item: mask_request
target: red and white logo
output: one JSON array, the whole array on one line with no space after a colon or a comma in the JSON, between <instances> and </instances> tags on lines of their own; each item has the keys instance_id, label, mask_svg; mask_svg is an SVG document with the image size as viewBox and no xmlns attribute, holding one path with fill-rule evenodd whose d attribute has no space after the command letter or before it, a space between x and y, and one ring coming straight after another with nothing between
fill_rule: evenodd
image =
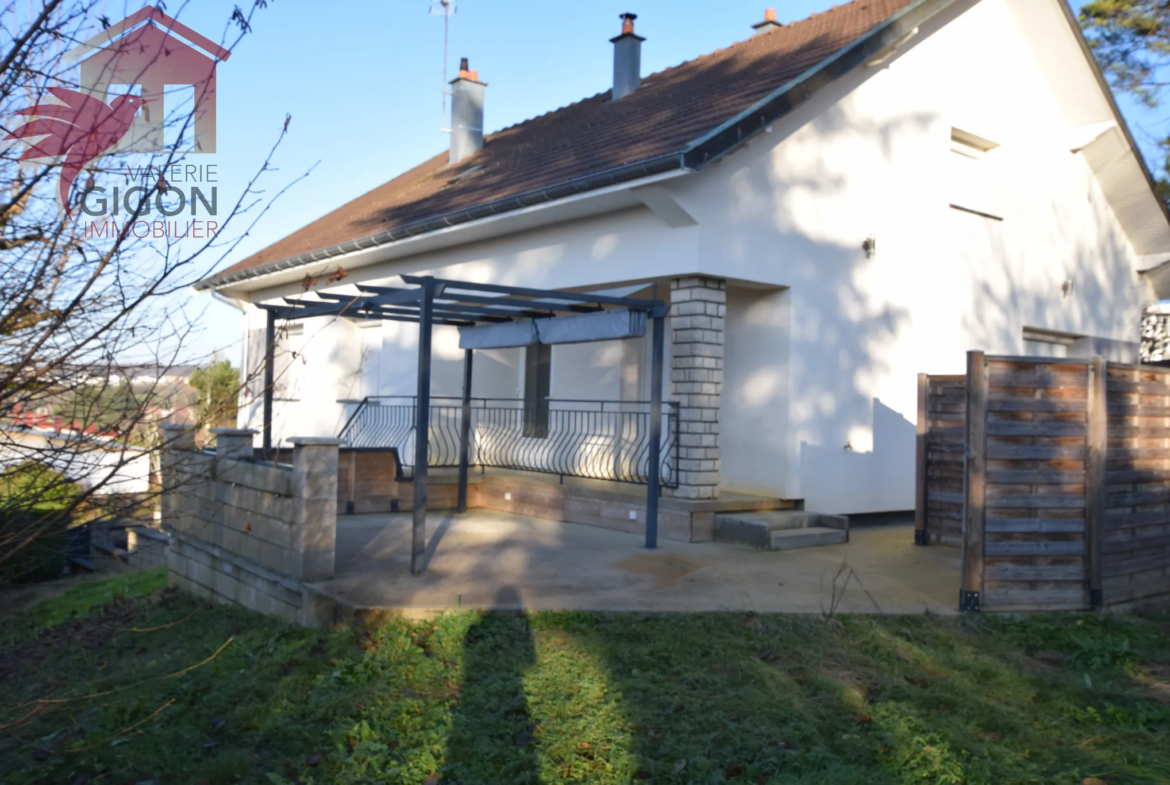
<instances>
[{"instance_id":1,"label":"red and white logo","mask_svg":"<svg viewBox=\"0 0 1170 785\"><path fill-rule=\"evenodd\" d=\"M164 126L167 110L164 88L192 87L194 102L192 114L193 147L182 154L214 154L216 147L216 65L230 57L230 52L152 6L147 6L68 51L61 62L67 66L80 62L79 90L57 87L47 90L58 103L41 102L16 113L31 118L4 139L21 139L30 145L21 157L22 161L61 161L58 195L64 212L69 213L72 184L90 163L110 153L157 153L165 151ZM110 99L111 86L117 94Z\"/></svg>"}]
</instances>

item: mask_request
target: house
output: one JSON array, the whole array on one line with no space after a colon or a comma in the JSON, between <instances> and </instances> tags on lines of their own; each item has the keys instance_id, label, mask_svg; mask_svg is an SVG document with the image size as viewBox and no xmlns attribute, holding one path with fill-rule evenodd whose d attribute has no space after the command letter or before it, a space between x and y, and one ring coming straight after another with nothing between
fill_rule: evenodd
<instances>
[{"instance_id":1,"label":"house","mask_svg":"<svg viewBox=\"0 0 1170 785\"><path fill-rule=\"evenodd\" d=\"M216 149L216 65L229 59L231 53L150 4L66 52L62 59L64 65L80 62L80 86L86 92L106 102L111 85L140 87L142 98L156 103L145 107L118 148L124 152L161 152L165 149L164 128L166 117L192 112L193 153L214 153ZM184 94L178 87L191 87L190 97Z\"/></svg>"},{"instance_id":2,"label":"house","mask_svg":"<svg viewBox=\"0 0 1170 785\"><path fill-rule=\"evenodd\" d=\"M6 470L28 463L38 463L59 472L86 492L98 496L144 494L149 491L151 478L151 453L147 449L130 446L119 435L97 432L96 428L83 429L62 424L60 417L51 420L45 415L18 415L9 421L0 422L0 470Z\"/></svg>"},{"instance_id":3,"label":"house","mask_svg":"<svg viewBox=\"0 0 1170 785\"><path fill-rule=\"evenodd\" d=\"M736 493L802 500L808 510L852 514L913 509L917 373L963 373L966 351L1136 360L1143 309L1169 292L1170 221L1108 89L1064 0L855 0L799 22L780 25L770 11L747 40L644 78L640 72L641 38L630 13L613 40L613 89L492 134L482 134L487 85L466 63L454 81L451 148L197 285L237 300L246 310L247 368L257 369L264 358L265 304L336 300L364 286L400 286L402 274L669 301L668 343L672 496L708 500ZM333 316L279 325L274 436L336 436L373 411L380 417L376 439L396 440L392 397L415 394L417 327L409 323ZM486 411L520 410L509 438L530 456L556 452L548 411L635 411L649 397L646 338L479 351L472 386ZM436 402L462 394L464 359L456 326L436 327L431 388ZM592 449L615 465L611 479L622 479L613 429L573 445L574 460ZM242 428L260 425L262 383L239 412ZM557 472L514 452L498 465ZM578 461L561 472L589 474Z\"/></svg>"}]
</instances>

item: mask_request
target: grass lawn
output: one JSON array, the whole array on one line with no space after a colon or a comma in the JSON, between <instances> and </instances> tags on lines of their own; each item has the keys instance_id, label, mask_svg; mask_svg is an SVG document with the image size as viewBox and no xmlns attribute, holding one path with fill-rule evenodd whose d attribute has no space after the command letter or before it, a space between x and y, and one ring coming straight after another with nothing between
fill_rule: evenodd
<instances>
[{"instance_id":1,"label":"grass lawn","mask_svg":"<svg viewBox=\"0 0 1170 785\"><path fill-rule=\"evenodd\" d=\"M685 616L454 613L432 622L395 622L370 631L327 634L292 627L235 608L207 606L163 588L165 574L158 571L87 584L7 622L0 637L0 782L225 783L620 783L1106 783L1170 783L1170 615L1138 617L811 617L708 614Z\"/></svg>"}]
</instances>

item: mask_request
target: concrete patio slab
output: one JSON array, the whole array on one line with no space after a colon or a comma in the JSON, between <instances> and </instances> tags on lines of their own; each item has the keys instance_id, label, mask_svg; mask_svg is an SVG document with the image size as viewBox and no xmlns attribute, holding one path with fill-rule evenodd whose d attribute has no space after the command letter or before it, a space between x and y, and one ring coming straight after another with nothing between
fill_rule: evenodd
<instances>
[{"instance_id":1,"label":"concrete patio slab","mask_svg":"<svg viewBox=\"0 0 1170 785\"><path fill-rule=\"evenodd\" d=\"M790 552L761 551L733 544L663 542L655 552L644 549L641 536L592 527L486 511L428 514L428 572L421 576L410 575L410 515L357 515L338 518L336 578L312 586L320 616L361 616L378 609L391 615L428 616L448 609L500 607L496 599L504 588L514 589L526 609L665 612L732 611L823 613L833 608L839 613L955 613L959 584L959 552L955 549L913 546L912 523L855 528L850 543Z\"/></svg>"}]
</instances>

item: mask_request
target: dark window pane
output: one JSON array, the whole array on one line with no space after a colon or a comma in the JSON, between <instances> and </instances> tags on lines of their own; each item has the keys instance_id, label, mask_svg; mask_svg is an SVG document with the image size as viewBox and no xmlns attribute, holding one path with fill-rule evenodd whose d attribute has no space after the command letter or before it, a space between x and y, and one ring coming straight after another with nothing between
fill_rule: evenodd
<instances>
[{"instance_id":1,"label":"dark window pane","mask_svg":"<svg viewBox=\"0 0 1170 785\"><path fill-rule=\"evenodd\" d=\"M525 367L524 410L523 436L533 438L546 438L549 430L549 405L548 400L551 389L551 346L540 344L526 346Z\"/></svg>"}]
</instances>

